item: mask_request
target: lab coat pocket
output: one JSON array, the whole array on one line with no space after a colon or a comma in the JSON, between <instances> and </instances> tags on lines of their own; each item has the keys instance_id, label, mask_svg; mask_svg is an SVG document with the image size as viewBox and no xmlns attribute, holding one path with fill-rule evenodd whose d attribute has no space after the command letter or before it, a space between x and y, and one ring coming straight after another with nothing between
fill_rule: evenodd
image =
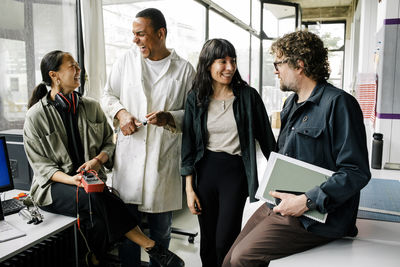
<instances>
[{"instance_id":1,"label":"lab coat pocket","mask_svg":"<svg viewBox=\"0 0 400 267\"><path fill-rule=\"evenodd\" d=\"M131 137L131 135L129 135L125 136L120 129L119 129L117 133L117 137L116 142L117 145L128 145Z\"/></svg>"},{"instance_id":2,"label":"lab coat pocket","mask_svg":"<svg viewBox=\"0 0 400 267\"><path fill-rule=\"evenodd\" d=\"M162 136L159 159L158 163L159 167L158 167L167 177L174 176L179 170L180 157L181 143L181 134L176 134L166 129L162 129Z\"/></svg>"},{"instance_id":3,"label":"lab coat pocket","mask_svg":"<svg viewBox=\"0 0 400 267\"><path fill-rule=\"evenodd\" d=\"M185 95L185 91L183 87L182 89L182 82L177 80L171 79L168 83L168 88L167 92L166 105L165 104L166 110L176 110L183 109L184 105Z\"/></svg>"}]
</instances>

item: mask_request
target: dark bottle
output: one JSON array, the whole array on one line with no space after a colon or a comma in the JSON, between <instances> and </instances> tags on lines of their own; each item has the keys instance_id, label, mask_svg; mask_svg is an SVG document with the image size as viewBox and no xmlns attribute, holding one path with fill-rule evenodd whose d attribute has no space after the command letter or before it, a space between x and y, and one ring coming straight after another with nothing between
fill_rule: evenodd
<instances>
[{"instance_id":1,"label":"dark bottle","mask_svg":"<svg viewBox=\"0 0 400 267\"><path fill-rule=\"evenodd\" d=\"M379 133L374 133L373 135L372 148L371 163L371 167L374 169L381 169L382 165L382 161L383 143L383 134Z\"/></svg>"}]
</instances>

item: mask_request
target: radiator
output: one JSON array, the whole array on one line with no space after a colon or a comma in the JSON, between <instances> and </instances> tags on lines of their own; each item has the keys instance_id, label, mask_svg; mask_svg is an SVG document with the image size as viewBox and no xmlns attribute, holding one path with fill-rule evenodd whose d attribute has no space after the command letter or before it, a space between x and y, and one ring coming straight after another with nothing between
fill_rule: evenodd
<instances>
[{"instance_id":1,"label":"radiator","mask_svg":"<svg viewBox=\"0 0 400 267\"><path fill-rule=\"evenodd\" d=\"M0 267L51 267L55 266L68 267L75 266L74 241L74 236L73 227L70 227L62 232L50 237L49 238L10 258L5 261L0 263Z\"/></svg>"}]
</instances>

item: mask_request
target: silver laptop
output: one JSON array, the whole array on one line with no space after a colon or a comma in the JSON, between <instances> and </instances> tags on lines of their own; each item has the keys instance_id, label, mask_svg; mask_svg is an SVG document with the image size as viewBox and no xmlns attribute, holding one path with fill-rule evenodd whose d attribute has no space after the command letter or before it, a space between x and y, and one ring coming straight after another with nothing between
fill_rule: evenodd
<instances>
[{"instance_id":1,"label":"silver laptop","mask_svg":"<svg viewBox=\"0 0 400 267\"><path fill-rule=\"evenodd\" d=\"M24 232L18 229L9 223L5 221L3 214L3 211L1 205L0 206L0 242L4 242L8 240L14 239L26 235Z\"/></svg>"},{"instance_id":2,"label":"silver laptop","mask_svg":"<svg viewBox=\"0 0 400 267\"><path fill-rule=\"evenodd\" d=\"M5 139L6 138L0 135L0 192L5 192L5 191L13 189L13 184L8 155ZM5 221L2 207L0 199L0 242L2 242L19 237L23 236L26 234Z\"/></svg>"}]
</instances>

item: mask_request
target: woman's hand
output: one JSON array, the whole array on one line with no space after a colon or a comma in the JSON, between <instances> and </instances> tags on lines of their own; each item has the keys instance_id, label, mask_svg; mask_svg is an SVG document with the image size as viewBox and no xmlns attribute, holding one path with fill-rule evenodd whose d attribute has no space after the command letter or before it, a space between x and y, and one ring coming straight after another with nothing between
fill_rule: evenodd
<instances>
[{"instance_id":1,"label":"woman's hand","mask_svg":"<svg viewBox=\"0 0 400 267\"><path fill-rule=\"evenodd\" d=\"M201 207L200 201L195 192L193 190L189 192L187 190L186 192L187 200L187 204L189 209L192 214L196 215L200 215L201 213L202 208Z\"/></svg>"},{"instance_id":2,"label":"woman's hand","mask_svg":"<svg viewBox=\"0 0 400 267\"><path fill-rule=\"evenodd\" d=\"M76 174L73 176L71 176L61 171L56 171L51 178L52 181L71 185L75 185L79 187L83 187L82 183L81 182L82 176L80 173Z\"/></svg>"},{"instance_id":3,"label":"woman's hand","mask_svg":"<svg viewBox=\"0 0 400 267\"><path fill-rule=\"evenodd\" d=\"M200 201L193 189L192 182L193 184L193 176L191 175L187 175L186 178L186 188L187 204L191 213L195 215L200 215L201 213L202 208L201 207Z\"/></svg>"},{"instance_id":4,"label":"woman's hand","mask_svg":"<svg viewBox=\"0 0 400 267\"><path fill-rule=\"evenodd\" d=\"M79 187L83 187L83 185L81 181L82 179L82 175L79 173L73 176L71 176L71 180L72 184L77 186Z\"/></svg>"}]
</instances>

